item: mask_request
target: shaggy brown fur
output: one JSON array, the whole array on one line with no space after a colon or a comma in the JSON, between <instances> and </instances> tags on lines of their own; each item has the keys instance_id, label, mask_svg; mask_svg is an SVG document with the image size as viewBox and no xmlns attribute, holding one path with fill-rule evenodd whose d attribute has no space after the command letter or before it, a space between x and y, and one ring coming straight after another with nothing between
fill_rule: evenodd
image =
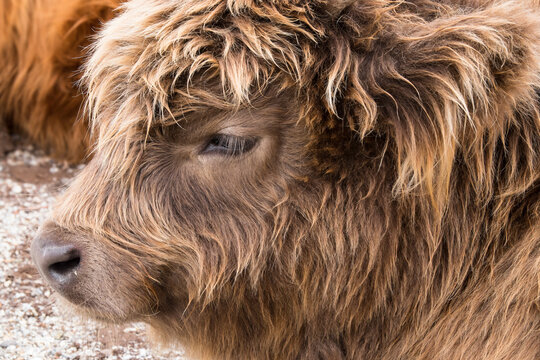
<instances>
[{"instance_id":1,"label":"shaggy brown fur","mask_svg":"<svg viewBox=\"0 0 540 360\"><path fill-rule=\"evenodd\" d=\"M0 56L2 67L0 71L0 121L7 121L9 126L15 131L22 132L57 158L65 159L73 162L82 160L86 154L88 146L87 121L83 120L77 121L82 98L75 85L79 77L77 71L81 64L84 52L83 47L89 45L90 37L103 21L112 17L112 10L120 4L121 0L2 0L0 7Z\"/></svg>"},{"instance_id":2,"label":"shaggy brown fur","mask_svg":"<svg viewBox=\"0 0 540 360\"><path fill-rule=\"evenodd\" d=\"M40 236L76 245L82 253L76 281L60 290L82 312L110 321L145 320L162 340L182 343L195 357L215 359L540 359L540 110L537 92L540 85L540 11L533 1L503 1L359 0L346 2L317 0L131 0L103 31L85 70L84 82L88 88L92 127L98 139L94 158L63 197ZM220 143L219 136L234 136L234 142Z\"/></svg>"}]
</instances>

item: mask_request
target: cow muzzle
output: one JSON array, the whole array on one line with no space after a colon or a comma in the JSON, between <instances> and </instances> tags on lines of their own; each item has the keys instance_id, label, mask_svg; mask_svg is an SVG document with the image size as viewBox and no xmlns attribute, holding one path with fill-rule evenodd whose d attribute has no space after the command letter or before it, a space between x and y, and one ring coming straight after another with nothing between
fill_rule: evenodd
<instances>
[{"instance_id":1,"label":"cow muzzle","mask_svg":"<svg viewBox=\"0 0 540 360\"><path fill-rule=\"evenodd\" d=\"M81 300L76 291L78 287L80 271L84 263L82 248L76 244L52 224L45 224L39 231L32 243L31 250L32 257L36 266L41 274L54 289L71 301L77 303Z\"/></svg>"}]
</instances>

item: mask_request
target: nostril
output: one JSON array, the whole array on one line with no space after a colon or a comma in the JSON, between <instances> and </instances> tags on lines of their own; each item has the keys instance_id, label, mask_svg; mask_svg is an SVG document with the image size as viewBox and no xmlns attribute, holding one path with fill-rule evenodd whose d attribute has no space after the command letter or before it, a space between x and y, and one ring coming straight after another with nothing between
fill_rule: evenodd
<instances>
[{"instance_id":1,"label":"nostril","mask_svg":"<svg viewBox=\"0 0 540 360\"><path fill-rule=\"evenodd\" d=\"M78 267L81 259L79 254L76 250L71 254L70 254L68 259L63 261L59 261L51 264L48 268L50 274L55 277L65 277L71 272L75 271Z\"/></svg>"},{"instance_id":2,"label":"nostril","mask_svg":"<svg viewBox=\"0 0 540 360\"><path fill-rule=\"evenodd\" d=\"M32 257L40 273L54 289L74 303L79 303L82 299L78 292L80 287L81 279L84 279L85 255L85 251L71 234L62 231L53 225L49 225L42 228L32 243L31 248Z\"/></svg>"},{"instance_id":3,"label":"nostril","mask_svg":"<svg viewBox=\"0 0 540 360\"><path fill-rule=\"evenodd\" d=\"M49 279L53 286L63 288L73 283L77 274L77 270L80 266L82 257L78 248L70 244L66 245L55 244L52 240L48 239L43 240L38 238L33 246L33 255L36 263L44 276Z\"/></svg>"}]
</instances>

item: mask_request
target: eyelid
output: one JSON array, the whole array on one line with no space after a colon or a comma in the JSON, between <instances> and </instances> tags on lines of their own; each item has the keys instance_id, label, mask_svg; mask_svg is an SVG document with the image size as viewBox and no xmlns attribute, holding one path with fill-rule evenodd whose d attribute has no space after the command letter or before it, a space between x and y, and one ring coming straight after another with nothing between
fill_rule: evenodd
<instances>
[{"instance_id":1,"label":"eyelid","mask_svg":"<svg viewBox=\"0 0 540 360\"><path fill-rule=\"evenodd\" d=\"M251 136L238 136L229 134L219 133L212 136L208 141L206 145L201 152L201 154L207 155L216 154L214 155L239 156L252 150L258 142L259 138Z\"/></svg>"}]
</instances>

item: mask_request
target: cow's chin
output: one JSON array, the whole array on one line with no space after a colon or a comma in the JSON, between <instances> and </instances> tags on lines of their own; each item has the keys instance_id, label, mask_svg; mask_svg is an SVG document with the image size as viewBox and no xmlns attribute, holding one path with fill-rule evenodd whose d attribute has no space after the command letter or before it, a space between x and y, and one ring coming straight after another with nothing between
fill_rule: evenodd
<instances>
[{"instance_id":1,"label":"cow's chin","mask_svg":"<svg viewBox=\"0 0 540 360\"><path fill-rule=\"evenodd\" d=\"M55 302L60 312L63 316L68 318L75 317L84 320L93 320L109 324L119 324L131 322L145 322L147 319L156 316L156 310L151 307L143 307L128 303L122 303L118 301L113 301L114 298L110 297L107 299L92 297L82 302L78 301L76 303L58 293L55 293Z\"/></svg>"}]
</instances>

